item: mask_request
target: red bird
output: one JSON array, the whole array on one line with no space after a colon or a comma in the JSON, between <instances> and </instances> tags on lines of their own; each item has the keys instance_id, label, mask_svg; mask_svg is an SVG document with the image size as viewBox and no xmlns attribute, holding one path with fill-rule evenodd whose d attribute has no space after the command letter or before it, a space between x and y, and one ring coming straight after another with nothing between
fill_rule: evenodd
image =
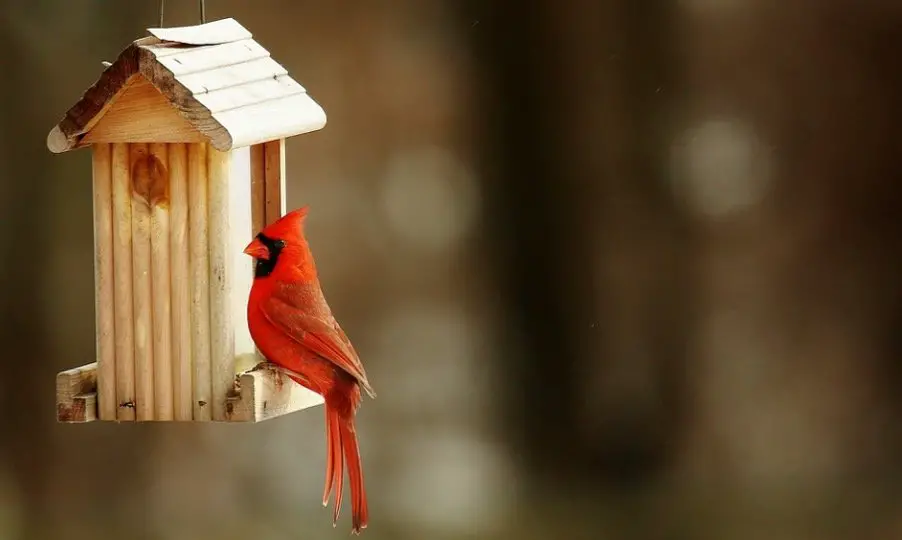
<instances>
[{"instance_id":1,"label":"red bird","mask_svg":"<svg viewBox=\"0 0 902 540\"><path fill-rule=\"evenodd\" d=\"M327 506L333 485L335 489L333 527L337 522L342 502L343 458L346 462L351 492L352 532L357 534L368 525L368 510L361 461L355 427L355 416L361 401L361 387L371 396L375 397L359 358L350 341L334 317L322 293L313 257L302 229L309 207L305 206L291 212L264 228L243 251L255 259L255 277L248 302L248 322L251 335L262 355L297 383L323 396L325 402L327 459L323 505Z\"/></svg>"}]
</instances>

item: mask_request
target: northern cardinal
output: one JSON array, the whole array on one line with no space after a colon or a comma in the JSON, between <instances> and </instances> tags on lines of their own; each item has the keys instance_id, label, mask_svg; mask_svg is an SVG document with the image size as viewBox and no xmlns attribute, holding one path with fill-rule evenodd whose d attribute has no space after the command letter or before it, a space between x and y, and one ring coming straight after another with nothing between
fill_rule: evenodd
<instances>
[{"instance_id":1,"label":"northern cardinal","mask_svg":"<svg viewBox=\"0 0 902 540\"><path fill-rule=\"evenodd\" d=\"M248 301L248 322L251 336L262 355L295 382L323 396L325 402L326 430L326 473L323 505L327 506L333 486L335 490L333 527L337 522L342 502L343 458L346 462L351 492L352 532L357 534L368 525L368 509L359 450L355 427L355 416L361 401L361 386L371 397L375 397L357 353L333 315L322 293L313 256L305 237L303 228L309 207L305 206L288 213L263 229L245 249L244 253L255 259L255 277Z\"/></svg>"}]
</instances>

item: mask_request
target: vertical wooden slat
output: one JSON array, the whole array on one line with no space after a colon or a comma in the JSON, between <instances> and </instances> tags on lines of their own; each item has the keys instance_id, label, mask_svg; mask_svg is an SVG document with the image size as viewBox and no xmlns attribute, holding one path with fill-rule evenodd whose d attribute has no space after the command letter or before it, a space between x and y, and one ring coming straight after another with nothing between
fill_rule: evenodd
<instances>
[{"instance_id":1,"label":"vertical wooden slat","mask_svg":"<svg viewBox=\"0 0 902 540\"><path fill-rule=\"evenodd\" d=\"M170 210L170 232L171 250L170 259L171 271L172 374L174 419L178 421L190 421L193 416L192 409L191 321L191 305L189 264L188 219L189 212L188 197L188 145L180 143L169 144Z\"/></svg>"},{"instance_id":2,"label":"vertical wooden slat","mask_svg":"<svg viewBox=\"0 0 902 540\"><path fill-rule=\"evenodd\" d=\"M96 336L98 412L100 420L116 420L117 402L116 397L115 337L113 252L114 248L113 233L112 198L112 145L100 143L93 146L92 156L93 172L93 201L95 273L95 314Z\"/></svg>"},{"instance_id":3,"label":"vertical wooden slat","mask_svg":"<svg viewBox=\"0 0 902 540\"><path fill-rule=\"evenodd\" d=\"M252 236L257 234L266 225L265 172L265 145L263 143L250 146L250 164L251 194Z\"/></svg>"},{"instance_id":4,"label":"vertical wooden slat","mask_svg":"<svg viewBox=\"0 0 902 540\"><path fill-rule=\"evenodd\" d=\"M150 208L146 196L152 183L150 168L148 164L148 147L146 143L133 143L129 146L132 187L132 243L134 322L135 370L136 397L135 402L137 421L148 421L154 419L152 324L153 326L150 226L151 216Z\"/></svg>"},{"instance_id":5,"label":"vertical wooden slat","mask_svg":"<svg viewBox=\"0 0 902 540\"><path fill-rule=\"evenodd\" d=\"M172 360L171 319L170 230L170 182L167 143L150 143L149 148L148 166L150 174L151 186L147 197L150 208L150 234L152 290L153 346L153 366L154 420L171 421L174 415Z\"/></svg>"},{"instance_id":6,"label":"vertical wooden slat","mask_svg":"<svg viewBox=\"0 0 902 540\"><path fill-rule=\"evenodd\" d=\"M210 148L208 152L208 174L209 184L208 203L210 250L210 325L213 420L220 421L226 420L226 399L235 375L234 332L230 307L231 276L230 257L231 251L229 213L230 167L231 154Z\"/></svg>"},{"instance_id":7,"label":"vertical wooden slat","mask_svg":"<svg viewBox=\"0 0 902 540\"><path fill-rule=\"evenodd\" d=\"M269 224L275 221L285 214L286 209L285 178L285 138L264 143L265 179L266 223Z\"/></svg>"},{"instance_id":8,"label":"vertical wooden slat","mask_svg":"<svg viewBox=\"0 0 902 540\"><path fill-rule=\"evenodd\" d=\"M234 339L234 357L239 358L256 352L255 344L250 334L247 321L247 307L249 294L254 280L254 260L243 253L243 249L252 239L256 232L253 226L254 207L247 202L253 201L252 160L252 147L243 147L231 150L229 193L229 210L230 246L228 256L230 263L230 286L228 292L230 299L231 321Z\"/></svg>"},{"instance_id":9,"label":"vertical wooden slat","mask_svg":"<svg viewBox=\"0 0 902 540\"><path fill-rule=\"evenodd\" d=\"M132 231L129 147L127 143L113 143L111 154L112 185L114 296L114 312L116 368L116 419L122 421L135 421L135 387L134 332L132 278Z\"/></svg>"},{"instance_id":10,"label":"vertical wooden slat","mask_svg":"<svg viewBox=\"0 0 902 540\"><path fill-rule=\"evenodd\" d=\"M212 389L211 376L210 303L210 280L208 214L207 144L203 143L191 143L188 147L188 179L189 231L190 301L191 346L193 365L193 420L198 421L208 421L212 419L211 402Z\"/></svg>"}]
</instances>

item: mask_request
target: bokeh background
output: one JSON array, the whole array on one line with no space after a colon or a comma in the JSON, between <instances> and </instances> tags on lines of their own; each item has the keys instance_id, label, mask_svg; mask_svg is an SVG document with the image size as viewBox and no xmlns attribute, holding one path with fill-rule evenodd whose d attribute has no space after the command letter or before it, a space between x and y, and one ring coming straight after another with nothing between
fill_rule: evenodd
<instances>
[{"instance_id":1,"label":"bokeh background","mask_svg":"<svg viewBox=\"0 0 902 540\"><path fill-rule=\"evenodd\" d=\"M889 539L902 538L902 368L902 69L902 3L877 0L570 0L207 1L207 20L235 16L310 92L330 116L326 129L288 141L289 207L310 204L309 233L331 305L361 353L379 397L364 402L358 421L372 515L368 539ZM126 45L157 24L157 0L3 0L0 20L0 332L5 348L0 393L0 539L268 540L342 538L350 528L347 506L337 530L320 504L325 450L321 410L309 410L258 425L62 425L55 423L54 374L92 361L94 352L90 156L87 150L53 156L44 146L47 132ZM199 17L193 0L167 0L166 25L195 24Z\"/></svg>"}]
</instances>

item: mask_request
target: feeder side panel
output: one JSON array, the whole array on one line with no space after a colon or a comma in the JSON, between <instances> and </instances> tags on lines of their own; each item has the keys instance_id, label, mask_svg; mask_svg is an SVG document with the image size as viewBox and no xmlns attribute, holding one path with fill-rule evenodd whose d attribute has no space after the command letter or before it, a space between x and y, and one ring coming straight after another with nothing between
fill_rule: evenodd
<instances>
[{"instance_id":1,"label":"feeder side panel","mask_svg":"<svg viewBox=\"0 0 902 540\"><path fill-rule=\"evenodd\" d=\"M172 365L172 376L174 419L178 421L190 421L193 417L192 392L193 369L191 351L191 306L189 260L188 145L183 143L171 143L168 150L170 186L170 254Z\"/></svg>"},{"instance_id":2,"label":"feeder side panel","mask_svg":"<svg viewBox=\"0 0 902 540\"><path fill-rule=\"evenodd\" d=\"M116 350L114 318L113 218L112 199L112 149L110 144L97 144L92 149L93 204L94 238L95 308L97 374L98 412L100 419L108 421L116 420Z\"/></svg>"},{"instance_id":3,"label":"feeder side panel","mask_svg":"<svg viewBox=\"0 0 902 540\"><path fill-rule=\"evenodd\" d=\"M135 421L135 374L134 351L134 321L133 310L131 185L129 159L129 145L125 143L113 143L111 152L112 174L113 229L114 306L116 392L117 414L117 421Z\"/></svg>"},{"instance_id":4,"label":"feeder side panel","mask_svg":"<svg viewBox=\"0 0 902 540\"><path fill-rule=\"evenodd\" d=\"M207 154L210 146L202 143L188 144L188 190L189 212L189 238L191 349L193 365L193 417L195 421L210 421L212 417L211 345L210 310L210 277Z\"/></svg>"},{"instance_id":5,"label":"feeder side panel","mask_svg":"<svg viewBox=\"0 0 902 540\"><path fill-rule=\"evenodd\" d=\"M231 180L231 153L209 148L207 156L208 169L209 241L210 257L210 318L212 409L212 420L221 421L226 420L226 399L233 382L235 355L233 317L230 295L232 287L231 224L229 219ZM237 250L242 246L234 246Z\"/></svg>"}]
</instances>

